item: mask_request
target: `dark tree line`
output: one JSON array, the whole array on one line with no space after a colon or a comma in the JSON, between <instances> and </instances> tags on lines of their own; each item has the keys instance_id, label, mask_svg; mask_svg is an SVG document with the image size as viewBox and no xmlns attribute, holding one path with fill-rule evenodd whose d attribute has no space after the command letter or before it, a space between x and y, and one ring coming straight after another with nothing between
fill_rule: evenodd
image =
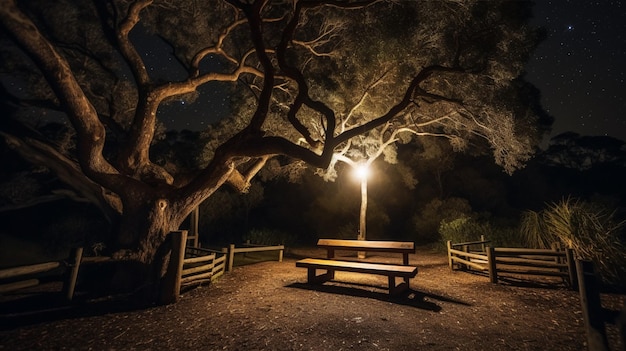
<instances>
[{"instance_id":1,"label":"dark tree line","mask_svg":"<svg viewBox=\"0 0 626 351\"><path fill-rule=\"evenodd\" d=\"M626 214L626 188L623 184L626 174L626 142L607 137L590 137L569 133L554 137L546 149L538 152L525 168L510 176L505 174L484 155L463 153L447 153L445 143L420 144L416 142L400 146L398 152L399 163L394 166L381 161L374 163L374 172L369 184L370 208L368 214L368 221L373 239L406 239L427 243L439 240L437 230L442 219L466 215L481 216L491 221L517 225L521 212L528 210L540 210L548 204L569 197L597 203L618 211L618 216ZM207 233L206 242L218 242L236 237L244 237L248 231L264 229L270 232L292 233L299 243L312 244L320 236L355 238L358 230L359 184L353 177L349 167L343 167L334 183L326 182L312 173L306 174L297 184L282 178L260 181L254 185L264 189L264 196L258 198L243 227L239 216L225 220L207 215L203 230ZM414 169L417 182L413 188L402 181L403 171L398 164ZM239 201L226 195L220 201ZM591 167L579 167L586 164L591 156L593 160ZM448 159L440 157L442 153L449 155ZM572 147L563 148L565 142Z\"/></svg>"}]
</instances>

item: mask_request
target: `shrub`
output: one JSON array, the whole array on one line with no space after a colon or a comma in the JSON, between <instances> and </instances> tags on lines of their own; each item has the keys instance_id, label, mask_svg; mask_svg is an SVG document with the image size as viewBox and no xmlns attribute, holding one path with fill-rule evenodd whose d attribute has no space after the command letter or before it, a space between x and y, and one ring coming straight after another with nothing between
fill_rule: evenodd
<instances>
[{"instance_id":1,"label":"shrub","mask_svg":"<svg viewBox=\"0 0 626 351\"><path fill-rule=\"evenodd\" d=\"M243 236L243 240L248 241L253 244L266 245L270 246L275 245L291 245L296 241L294 236L282 231L266 229L253 229Z\"/></svg>"},{"instance_id":2,"label":"shrub","mask_svg":"<svg viewBox=\"0 0 626 351\"><path fill-rule=\"evenodd\" d=\"M440 239L439 232L439 228L442 221L451 222L464 216L468 216L472 211L471 207L466 199L458 198L441 199L437 198L431 201L420 209L411 219L416 243L431 243L436 242Z\"/></svg>"},{"instance_id":3,"label":"shrub","mask_svg":"<svg viewBox=\"0 0 626 351\"><path fill-rule=\"evenodd\" d=\"M464 216L451 220L442 220L439 229L442 241L444 244L449 240L456 243L480 240L482 234L485 239L490 241L489 246L508 247L513 247L520 246L519 230L516 226L511 226L505 223L499 223L484 215L480 216L476 214L474 217Z\"/></svg>"},{"instance_id":4,"label":"shrub","mask_svg":"<svg viewBox=\"0 0 626 351\"><path fill-rule=\"evenodd\" d=\"M478 225L470 217L462 216L458 218L450 220L443 219L440 223L439 229L438 231L443 242L452 241L453 243L457 243L471 241L476 241L481 235L485 234L483 230L485 228L478 228Z\"/></svg>"},{"instance_id":5,"label":"shrub","mask_svg":"<svg viewBox=\"0 0 626 351\"><path fill-rule=\"evenodd\" d=\"M538 212L526 211L522 221L522 234L528 246L540 248L548 247L553 242L561 243L573 249L578 259L590 260L594 262L603 281L608 284L615 285L624 285L626 280L626 262L624 232L626 222L617 220L613 212L608 211L605 207L596 203L590 203L568 198L556 203L549 204L545 210Z\"/></svg>"}]
</instances>

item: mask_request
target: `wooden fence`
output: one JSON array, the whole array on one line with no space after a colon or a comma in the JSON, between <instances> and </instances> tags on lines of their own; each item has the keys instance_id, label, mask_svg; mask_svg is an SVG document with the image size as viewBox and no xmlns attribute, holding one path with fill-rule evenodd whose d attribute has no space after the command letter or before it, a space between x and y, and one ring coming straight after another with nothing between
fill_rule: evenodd
<instances>
[{"instance_id":1,"label":"wooden fence","mask_svg":"<svg viewBox=\"0 0 626 351\"><path fill-rule=\"evenodd\" d=\"M178 300L182 286L201 283L207 281L212 281L219 277L226 271L232 271L234 263L234 255L237 253L242 253L266 251L279 251L278 261L282 262L284 247L283 245L271 246L265 246L248 244L244 247L236 248L234 244L230 244L228 248L224 248L219 251L196 247L187 247L187 230L171 231L172 252L170 258L170 263L164 278L163 289L161 293L160 302L165 304L174 303Z\"/></svg>"},{"instance_id":2,"label":"wooden fence","mask_svg":"<svg viewBox=\"0 0 626 351\"><path fill-rule=\"evenodd\" d=\"M620 333L619 337L622 345L622 350L626 350L626 302L622 307L621 311L607 309L602 307L600 293L600 283L598 280L593 262L585 260L577 260L576 263L579 286L579 290L580 298L587 337L588 350L597 351L609 351L610 349L606 331L606 323L616 325Z\"/></svg>"},{"instance_id":3,"label":"wooden fence","mask_svg":"<svg viewBox=\"0 0 626 351\"><path fill-rule=\"evenodd\" d=\"M4 293L16 290L35 286L40 284L40 279L37 275L52 271L58 268L62 268L62 272L60 280L63 280L63 287L62 292L66 300L70 301L73 299L75 287L82 258L83 248L72 248L69 257L63 261L56 261L16 267L4 269L0 270L0 293Z\"/></svg>"},{"instance_id":4,"label":"wooden fence","mask_svg":"<svg viewBox=\"0 0 626 351\"><path fill-rule=\"evenodd\" d=\"M489 241L483 240L479 241L453 244L447 241L449 266L452 270L457 266L461 268L488 271L491 283L497 283L500 275L506 274L561 277L575 290L577 282L575 262L573 258L573 252L571 248L563 249L556 248L549 249L505 248L497 248L486 246ZM480 250L475 250L475 246L480 246Z\"/></svg>"},{"instance_id":5,"label":"wooden fence","mask_svg":"<svg viewBox=\"0 0 626 351\"><path fill-rule=\"evenodd\" d=\"M549 249L495 248L485 246L490 242L481 237L480 241L468 242L455 244L447 241L449 265L452 270L456 266L467 269L474 269L482 271L488 271L491 282L497 283L499 274L512 274L554 276L566 279L574 290L578 287L587 336L588 349L596 351L610 351L606 331L606 324L615 324L618 329L622 350L626 350L626 303L621 311L613 310L608 310L602 307L600 293L600 285L592 261L574 260L572 249Z\"/></svg>"},{"instance_id":6,"label":"wooden fence","mask_svg":"<svg viewBox=\"0 0 626 351\"><path fill-rule=\"evenodd\" d=\"M183 261L183 267L181 271L181 285L185 286L194 284L198 284L207 281L212 282L223 274L226 268L226 255L221 252L208 249L187 247L185 257Z\"/></svg>"},{"instance_id":7,"label":"wooden fence","mask_svg":"<svg viewBox=\"0 0 626 351\"><path fill-rule=\"evenodd\" d=\"M162 303L168 303L177 302L181 287L208 281L213 281L222 275L226 271L231 271L234 264L234 254L243 253L267 251L278 251L278 261L282 262L284 250L284 245L268 246L249 244L239 248L232 244L227 248L223 248L219 251L197 247L197 243L193 243L191 247L187 247L187 230L181 230L170 233L171 239L171 249L170 262L163 280L163 284L160 299ZM69 259L62 261L49 262L26 266L16 267L0 270L0 293L21 289L38 285L41 281L33 276L37 274L49 272L60 267L65 268L63 292L68 301L72 300L81 263L94 262L110 259L109 257L82 258L83 248L72 249Z\"/></svg>"},{"instance_id":8,"label":"wooden fence","mask_svg":"<svg viewBox=\"0 0 626 351\"><path fill-rule=\"evenodd\" d=\"M232 271L234 263L234 255L237 253L245 253L267 251L278 251L278 261L282 263L284 252L284 245L268 246L246 243L243 247L237 248L234 244L230 244L228 248L223 248L222 252L228 255L227 267L227 271Z\"/></svg>"}]
</instances>

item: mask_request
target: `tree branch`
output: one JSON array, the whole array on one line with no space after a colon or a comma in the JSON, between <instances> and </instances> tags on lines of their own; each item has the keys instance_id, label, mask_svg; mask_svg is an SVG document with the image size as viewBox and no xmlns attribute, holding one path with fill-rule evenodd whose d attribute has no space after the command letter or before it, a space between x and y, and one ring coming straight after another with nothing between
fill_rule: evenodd
<instances>
[{"instance_id":1,"label":"tree branch","mask_svg":"<svg viewBox=\"0 0 626 351\"><path fill-rule=\"evenodd\" d=\"M310 132L297 118L297 114L301 109L303 105L310 107L325 117L326 125L326 129L323 153L324 157L330 161L335 144L333 143L334 133L336 126L336 118L334 112L326 105L318 101L314 101L309 95L308 86L302 73L296 68L288 64L286 58L286 53L288 45L293 39L294 32L299 22L302 11L302 2L297 2L295 6L293 16L284 30L282 38L277 50L277 59L279 66L286 76L292 79L296 82L298 88L298 92L292 105L287 115L289 121L294 127L314 149L318 149L320 145L320 141L313 139Z\"/></svg>"},{"instance_id":2,"label":"tree branch","mask_svg":"<svg viewBox=\"0 0 626 351\"><path fill-rule=\"evenodd\" d=\"M251 184L250 182L253 178L264 166L268 160L275 155L265 155L260 157L243 173L241 173L237 170L233 170L228 178L227 183L239 192L243 193L247 192Z\"/></svg>"},{"instance_id":3,"label":"tree branch","mask_svg":"<svg viewBox=\"0 0 626 351\"><path fill-rule=\"evenodd\" d=\"M404 97L395 105L390 108L388 112L361 125L344 132L337 137L337 143L345 142L346 140L366 132L384 124L392 119L400 113L412 103L415 92L421 88L418 86L436 72L463 72L464 70L457 68L451 68L438 65L432 65L422 69L412 80L405 91Z\"/></svg>"},{"instance_id":4,"label":"tree branch","mask_svg":"<svg viewBox=\"0 0 626 351\"><path fill-rule=\"evenodd\" d=\"M140 87L145 87L150 83L150 79L143 61L141 57L132 44L129 37L130 32L136 25L140 19L139 15L142 10L152 4L153 0L138 0L131 4L125 18L122 20L117 28L117 39L120 51L126 60L137 82Z\"/></svg>"},{"instance_id":5,"label":"tree branch","mask_svg":"<svg viewBox=\"0 0 626 351\"><path fill-rule=\"evenodd\" d=\"M99 120L95 109L87 99L75 78L67 62L55 49L39 31L32 21L17 7L14 0L2 0L0 8L0 21L14 39L31 58L43 73L50 86L60 101L77 133L78 140L77 145L79 162L86 175L104 185L110 185L110 188L115 189L116 177L112 176L118 174L117 170L102 156L105 138L105 129Z\"/></svg>"},{"instance_id":6,"label":"tree branch","mask_svg":"<svg viewBox=\"0 0 626 351\"><path fill-rule=\"evenodd\" d=\"M8 145L25 159L34 164L46 165L60 180L69 185L80 193L84 199L97 206L106 217L110 221L121 212L122 208L119 197L106 192L102 187L85 177L80 168L75 162L61 154L51 146L44 143L38 139L26 137L19 137L4 131L0 131L0 135L4 137ZM29 133L36 133L33 131L27 132L25 127L21 125L21 131Z\"/></svg>"}]
</instances>

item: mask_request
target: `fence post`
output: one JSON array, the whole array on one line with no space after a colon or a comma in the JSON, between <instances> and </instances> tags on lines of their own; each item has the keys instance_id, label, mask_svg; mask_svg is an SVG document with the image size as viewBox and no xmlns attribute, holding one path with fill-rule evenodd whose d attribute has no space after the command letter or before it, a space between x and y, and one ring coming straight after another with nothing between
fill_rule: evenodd
<instances>
[{"instance_id":1,"label":"fence post","mask_svg":"<svg viewBox=\"0 0 626 351\"><path fill-rule=\"evenodd\" d=\"M234 262L235 245L234 244L230 244L228 250L228 254L227 271L230 272L231 272L233 268Z\"/></svg>"},{"instance_id":2,"label":"fence post","mask_svg":"<svg viewBox=\"0 0 626 351\"><path fill-rule=\"evenodd\" d=\"M448 259L449 267L452 271L453 269L453 263L451 251L450 251L452 247L451 240L448 240L447 243Z\"/></svg>"},{"instance_id":3,"label":"fence post","mask_svg":"<svg viewBox=\"0 0 626 351\"><path fill-rule=\"evenodd\" d=\"M486 250L485 240L485 236L483 235L480 236L481 246L481 252L483 252L483 254Z\"/></svg>"},{"instance_id":4,"label":"fence post","mask_svg":"<svg viewBox=\"0 0 626 351\"><path fill-rule=\"evenodd\" d=\"M622 350L626 350L626 301L624 301L623 304L621 311L616 319L615 322L618 328L621 340L622 348Z\"/></svg>"},{"instance_id":5,"label":"fence post","mask_svg":"<svg viewBox=\"0 0 626 351\"><path fill-rule=\"evenodd\" d=\"M187 238L192 240L192 245L195 249L199 247L199 208L197 205L191 213L190 218L190 232Z\"/></svg>"},{"instance_id":6,"label":"fence post","mask_svg":"<svg viewBox=\"0 0 626 351\"><path fill-rule=\"evenodd\" d=\"M462 247L462 251L466 253L468 253L470 252L469 245L463 245ZM471 266L467 265L468 264L463 264L464 270L471 270ZM463 258L469 261L471 259L467 256L466 256Z\"/></svg>"},{"instance_id":7,"label":"fence post","mask_svg":"<svg viewBox=\"0 0 626 351\"><path fill-rule=\"evenodd\" d=\"M585 326L587 334L588 349L596 351L609 351L607 336L605 332L604 323L604 310L601 305L600 295L593 262L591 261L576 260L577 273L579 286L580 297Z\"/></svg>"},{"instance_id":8,"label":"fence post","mask_svg":"<svg viewBox=\"0 0 626 351\"><path fill-rule=\"evenodd\" d=\"M496 284L497 284L498 281L496 265L496 258L495 249L492 247L488 246L487 248L486 246L487 253L487 257L489 270L489 274L490 282Z\"/></svg>"},{"instance_id":9,"label":"fence post","mask_svg":"<svg viewBox=\"0 0 626 351\"><path fill-rule=\"evenodd\" d=\"M283 261L284 249L280 249L282 250L279 250L279 256L278 261L281 262Z\"/></svg>"},{"instance_id":10,"label":"fence post","mask_svg":"<svg viewBox=\"0 0 626 351\"><path fill-rule=\"evenodd\" d=\"M568 268L570 286L572 290L577 290L578 286L577 276L576 269L576 264L574 260L573 248L566 248L565 251Z\"/></svg>"},{"instance_id":11,"label":"fence post","mask_svg":"<svg viewBox=\"0 0 626 351\"><path fill-rule=\"evenodd\" d=\"M170 233L172 246L169 263L164 277L160 300L161 304L169 304L177 302L180 294L181 280L181 275L184 262L185 250L187 239L187 230L171 231Z\"/></svg>"},{"instance_id":12,"label":"fence post","mask_svg":"<svg viewBox=\"0 0 626 351\"><path fill-rule=\"evenodd\" d=\"M79 248L71 248L67 264L70 269L66 274L66 278L63 285L63 294L67 301L71 301L73 298L75 288L78 274L82 258L83 248L79 246Z\"/></svg>"}]
</instances>

